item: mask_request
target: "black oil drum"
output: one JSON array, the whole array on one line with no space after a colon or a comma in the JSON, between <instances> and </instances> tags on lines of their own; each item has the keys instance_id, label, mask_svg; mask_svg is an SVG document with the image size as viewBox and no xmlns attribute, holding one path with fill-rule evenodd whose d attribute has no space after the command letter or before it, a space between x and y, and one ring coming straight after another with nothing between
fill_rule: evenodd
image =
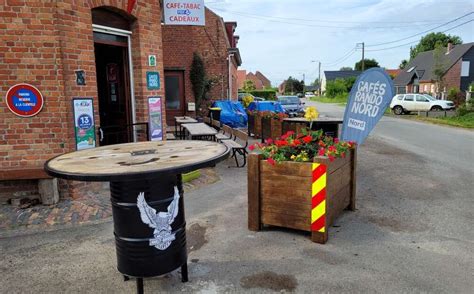
<instances>
[{"instance_id":1,"label":"black oil drum","mask_svg":"<svg viewBox=\"0 0 474 294\"><path fill-rule=\"evenodd\" d=\"M111 196L117 259L119 272L126 276L139 278L163 275L184 265L187 261L184 208L182 184L180 176L170 175L148 180L115 182L110 183ZM178 195L174 193L177 186Z\"/></svg>"}]
</instances>

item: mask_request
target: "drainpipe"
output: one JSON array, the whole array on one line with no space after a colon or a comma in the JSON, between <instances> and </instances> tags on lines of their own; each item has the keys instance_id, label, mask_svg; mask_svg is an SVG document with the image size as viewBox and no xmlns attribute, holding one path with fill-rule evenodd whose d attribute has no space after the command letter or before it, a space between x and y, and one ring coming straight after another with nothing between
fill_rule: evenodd
<instances>
[{"instance_id":1,"label":"drainpipe","mask_svg":"<svg viewBox=\"0 0 474 294\"><path fill-rule=\"evenodd\" d=\"M232 98L232 80L231 69L232 63L231 58L235 55L232 53L231 52L228 56L228 100L231 100Z\"/></svg>"}]
</instances>

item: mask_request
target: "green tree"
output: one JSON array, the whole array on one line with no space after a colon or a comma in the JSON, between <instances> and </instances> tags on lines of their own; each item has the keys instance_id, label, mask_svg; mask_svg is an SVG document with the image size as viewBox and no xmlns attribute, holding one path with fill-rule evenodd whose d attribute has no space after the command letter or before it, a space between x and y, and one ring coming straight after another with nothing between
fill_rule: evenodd
<instances>
[{"instance_id":1,"label":"green tree","mask_svg":"<svg viewBox=\"0 0 474 294\"><path fill-rule=\"evenodd\" d=\"M379 63L374 59L364 59L364 70L375 67L379 67ZM362 60L356 63L354 67L355 70L360 71L362 70Z\"/></svg>"},{"instance_id":2,"label":"green tree","mask_svg":"<svg viewBox=\"0 0 474 294\"><path fill-rule=\"evenodd\" d=\"M352 71L353 70L352 67L348 66L343 66L345 67L342 67L341 66L340 71Z\"/></svg>"},{"instance_id":3,"label":"green tree","mask_svg":"<svg viewBox=\"0 0 474 294\"><path fill-rule=\"evenodd\" d=\"M242 90L247 93L256 89L256 87L253 81L251 80L245 80L243 84Z\"/></svg>"},{"instance_id":4,"label":"green tree","mask_svg":"<svg viewBox=\"0 0 474 294\"><path fill-rule=\"evenodd\" d=\"M292 94L296 93L303 92L304 86L304 82L302 81L300 81L290 76L286 81L285 88L285 93L292 93Z\"/></svg>"},{"instance_id":5,"label":"green tree","mask_svg":"<svg viewBox=\"0 0 474 294\"><path fill-rule=\"evenodd\" d=\"M433 74L436 86L437 92L442 91L443 85L443 77L447 68L447 66L445 61L444 54L445 51L441 41L437 43L433 52Z\"/></svg>"},{"instance_id":6,"label":"green tree","mask_svg":"<svg viewBox=\"0 0 474 294\"><path fill-rule=\"evenodd\" d=\"M420 42L415 46L410 48L410 59L415 58L419 53L427 51L434 50L439 42L443 47L446 47L450 40L454 46L463 43L462 39L458 36L453 35L445 34L441 32L435 33L434 32L428 34L421 38Z\"/></svg>"},{"instance_id":7,"label":"green tree","mask_svg":"<svg viewBox=\"0 0 474 294\"><path fill-rule=\"evenodd\" d=\"M201 106L202 100L204 98L204 94L207 82L206 81L206 73L203 61L198 53L194 52L193 55L193 60L191 65L190 74L190 79L192 86L193 93L194 95L197 108L198 110Z\"/></svg>"},{"instance_id":8,"label":"green tree","mask_svg":"<svg viewBox=\"0 0 474 294\"><path fill-rule=\"evenodd\" d=\"M400 62L399 69L403 69L407 66L408 62L406 59L404 59Z\"/></svg>"}]
</instances>

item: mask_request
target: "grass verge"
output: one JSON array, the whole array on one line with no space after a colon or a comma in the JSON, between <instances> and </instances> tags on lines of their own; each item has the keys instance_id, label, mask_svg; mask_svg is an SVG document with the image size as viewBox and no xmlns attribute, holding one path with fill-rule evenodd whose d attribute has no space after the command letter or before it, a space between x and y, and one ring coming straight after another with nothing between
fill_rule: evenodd
<instances>
[{"instance_id":1,"label":"grass verge","mask_svg":"<svg viewBox=\"0 0 474 294\"><path fill-rule=\"evenodd\" d=\"M414 118L418 120L425 121L437 124L447 125L464 128L473 129L474 129L474 113L469 113L462 116L461 116L434 118L415 116Z\"/></svg>"},{"instance_id":2,"label":"grass verge","mask_svg":"<svg viewBox=\"0 0 474 294\"><path fill-rule=\"evenodd\" d=\"M310 100L322 103L334 103L341 104L345 105L347 102L348 96L344 95L345 96L338 96L334 98L330 98L322 96L311 97Z\"/></svg>"}]
</instances>

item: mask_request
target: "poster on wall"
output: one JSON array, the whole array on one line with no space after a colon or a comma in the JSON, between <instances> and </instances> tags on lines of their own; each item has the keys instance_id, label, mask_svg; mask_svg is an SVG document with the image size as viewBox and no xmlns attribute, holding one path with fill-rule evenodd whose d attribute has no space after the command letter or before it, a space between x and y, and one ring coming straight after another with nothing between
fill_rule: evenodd
<instances>
[{"instance_id":1,"label":"poster on wall","mask_svg":"<svg viewBox=\"0 0 474 294\"><path fill-rule=\"evenodd\" d=\"M162 113L162 108L161 97L148 97L149 121L149 132L151 141L162 141L163 139Z\"/></svg>"},{"instance_id":2,"label":"poster on wall","mask_svg":"<svg viewBox=\"0 0 474 294\"><path fill-rule=\"evenodd\" d=\"M164 21L165 25L184 25L205 26L205 9L204 0L164 0Z\"/></svg>"},{"instance_id":3,"label":"poster on wall","mask_svg":"<svg viewBox=\"0 0 474 294\"><path fill-rule=\"evenodd\" d=\"M91 98L73 98L73 104L74 120L75 130L76 150L82 150L96 147L95 124L94 120L93 99Z\"/></svg>"}]
</instances>

